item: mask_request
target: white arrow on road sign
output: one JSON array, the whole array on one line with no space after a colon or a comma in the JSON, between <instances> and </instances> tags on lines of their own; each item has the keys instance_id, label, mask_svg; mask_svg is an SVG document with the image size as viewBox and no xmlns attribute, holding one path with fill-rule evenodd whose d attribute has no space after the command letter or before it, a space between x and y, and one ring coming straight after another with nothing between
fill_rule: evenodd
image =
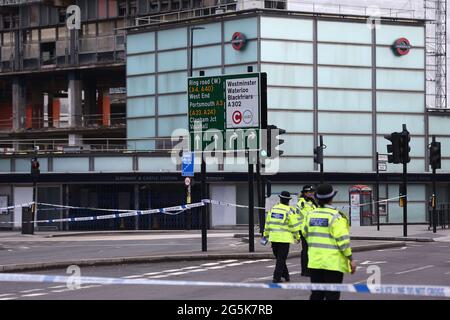
<instances>
[{"instance_id":1,"label":"white arrow on road sign","mask_svg":"<svg viewBox=\"0 0 450 320\"><path fill-rule=\"evenodd\" d=\"M252 140L256 138L256 134L253 130L248 137L248 139L251 139Z\"/></svg>"},{"instance_id":2,"label":"white arrow on road sign","mask_svg":"<svg viewBox=\"0 0 450 320\"><path fill-rule=\"evenodd\" d=\"M359 264L364 265L375 265L384 263L388 263L385 261L372 261L366 260L368 261L365 261Z\"/></svg>"},{"instance_id":3,"label":"white arrow on road sign","mask_svg":"<svg viewBox=\"0 0 450 320\"><path fill-rule=\"evenodd\" d=\"M238 136L238 135L235 131L230 137L230 149L233 149L234 140L236 140Z\"/></svg>"},{"instance_id":4,"label":"white arrow on road sign","mask_svg":"<svg viewBox=\"0 0 450 320\"><path fill-rule=\"evenodd\" d=\"M196 149L197 150L201 149L200 148L199 144L200 140L200 136L197 134L196 136L195 134Z\"/></svg>"},{"instance_id":5,"label":"white arrow on road sign","mask_svg":"<svg viewBox=\"0 0 450 320\"><path fill-rule=\"evenodd\" d=\"M214 137L214 142L215 148L217 151L218 147L218 141L219 137L216 133L213 137Z\"/></svg>"}]
</instances>

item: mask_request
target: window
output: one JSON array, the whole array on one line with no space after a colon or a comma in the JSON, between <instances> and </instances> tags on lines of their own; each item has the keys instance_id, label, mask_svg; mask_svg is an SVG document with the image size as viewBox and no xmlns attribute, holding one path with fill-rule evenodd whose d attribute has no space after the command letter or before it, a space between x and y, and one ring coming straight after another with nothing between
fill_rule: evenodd
<instances>
[{"instance_id":1,"label":"window","mask_svg":"<svg viewBox=\"0 0 450 320\"><path fill-rule=\"evenodd\" d=\"M67 39L68 37L68 29L65 27L62 27L58 28L58 40L63 39Z\"/></svg>"},{"instance_id":2,"label":"window","mask_svg":"<svg viewBox=\"0 0 450 320\"><path fill-rule=\"evenodd\" d=\"M98 23L98 25L99 35L104 36L102 35L107 35L114 34L114 22L112 21L108 22L104 22Z\"/></svg>"},{"instance_id":3,"label":"window","mask_svg":"<svg viewBox=\"0 0 450 320\"><path fill-rule=\"evenodd\" d=\"M54 28L49 28L47 29L41 29L41 41L55 41L56 39L56 29Z\"/></svg>"},{"instance_id":4,"label":"window","mask_svg":"<svg viewBox=\"0 0 450 320\"><path fill-rule=\"evenodd\" d=\"M122 17L126 15L126 1L122 0L123 1L119 1L118 6L118 14L121 18Z\"/></svg>"},{"instance_id":5,"label":"window","mask_svg":"<svg viewBox=\"0 0 450 320\"><path fill-rule=\"evenodd\" d=\"M10 29L11 27L11 16L4 16L3 19L3 28L6 29Z\"/></svg>"},{"instance_id":6,"label":"window","mask_svg":"<svg viewBox=\"0 0 450 320\"><path fill-rule=\"evenodd\" d=\"M129 3L129 10L128 15L133 16L137 15L137 1L135 0L131 0Z\"/></svg>"},{"instance_id":7,"label":"window","mask_svg":"<svg viewBox=\"0 0 450 320\"><path fill-rule=\"evenodd\" d=\"M83 33L82 31L83 36L95 36L96 34L96 25L95 23L91 23L89 24L83 24L82 29L83 29Z\"/></svg>"},{"instance_id":8,"label":"window","mask_svg":"<svg viewBox=\"0 0 450 320\"><path fill-rule=\"evenodd\" d=\"M161 11L160 10L159 1L151 0L149 0L149 12L153 13Z\"/></svg>"},{"instance_id":9,"label":"window","mask_svg":"<svg viewBox=\"0 0 450 320\"><path fill-rule=\"evenodd\" d=\"M66 21L66 10L63 8L59 8L58 11L58 23L65 23Z\"/></svg>"},{"instance_id":10,"label":"window","mask_svg":"<svg viewBox=\"0 0 450 320\"><path fill-rule=\"evenodd\" d=\"M30 25L33 26L38 26L39 24L39 6L35 5L30 7Z\"/></svg>"},{"instance_id":11,"label":"window","mask_svg":"<svg viewBox=\"0 0 450 320\"><path fill-rule=\"evenodd\" d=\"M109 0L108 3L108 16L111 17L117 17L118 15L118 10L117 0Z\"/></svg>"},{"instance_id":12,"label":"window","mask_svg":"<svg viewBox=\"0 0 450 320\"><path fill-rule=\"evenodd\" d=\"M98 18L107 18L107 0L98 0Z\"/></svg>"},{"instance_id":13,"label":"window","mask_svg":"<svg viewBox=\"0 0 450 320\"><path fill-rule=\"evenodd\" d=\"M40 15L41 25L48 25L49 23L49 7L45 6L41 6L40 9Z\"/></svg>"},{"instance_id":14,"label":"window","mask_svg":"<svg viewBox=\"0 0 450 320\"><path fill-rule=\"evenodd\" d=\"M138 0L139 10L139 14L146 14L144 13L148 12L147 5L147 0Z\"/></svg>"},{"instance_id":15,"label":"window","mask_svg":"<svg viewBox=\"0 0 450 320\"><path fill-rule=\"evenodd\" d=\"M89 0L88 2L88 6L87 10L88 14L88 18L89 20L94 19L97 17L97 1L95 0Z\"/></svg>"}]
</instances>

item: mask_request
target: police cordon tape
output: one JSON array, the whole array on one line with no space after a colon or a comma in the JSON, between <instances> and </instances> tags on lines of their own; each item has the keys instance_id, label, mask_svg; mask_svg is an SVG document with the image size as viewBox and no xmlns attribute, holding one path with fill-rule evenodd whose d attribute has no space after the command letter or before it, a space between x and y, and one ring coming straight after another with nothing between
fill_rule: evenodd
<instances>
[{"instance_id":1,"label":"police cordon tape","mask_svg":"<svg viewBox=\"0 0 450 320\"><path fill-rule=\"evenodd\" d=\"M0 282L26 282L49 283L84 284L119 285L151 285L174 286L191 286L239 288L258 289L271 289L302 290L309 291L313 290L328 291L335 291L353 293L378 294L415 296L438 297L450 297L450 286L408 285L384 284L330 284L308 283L257 283L235 282L219 282L197 281L166 280L134 279L113 278L101 277L87 277L65 276L45 275L0 273Z\"/></svg>"},{"instance_id":2,"label":"police cordon tape","mask_svg":"<svg viewBox=\"0 0 450 320\"><path fill-rule=\"evenodd\" d=\"M160 213L168 215L177 215L190 209L194 208L201 207L207 204L217 205L242 208L249 208L249 206L229 203L217 200L207 199L201 200L203 201L192 204L188 204L156 209L142 210L109 209L103 208L81 207L43 203L38 203L38 205L48 206L63 209L93 210L97 211L120 212L120 213L105 215L72 218L50 219L30 221L24 223L47 223L70 222L92 221L122 218L126 217L130 217ZM355 206L363 206L382 202L386 202L398 199L405 196L399 196L375 202L366 203L357 205ZM4 208L0 208L5 210L14 208L31 206L33 202L25 204L17 205ZM10 221L8 222L0 222L0 224L11 224L15 222ZM265 210L267 209L260 207L256 207L253 209L258 210L260 209ZM341 206L340 208L353 207L351 206Z\"/></svg>"},{"instance_id":3,"label":"police cordon tape","mask_svg":"<svg viewBox=\"0 0 450 320\"><path fill-rule=\"evenodd\" d=\"M142 210L128 210L125 212L114 214L94 216L82 217L71 218L51 219L40 220L30 221L25 221L25 223L47 223L70 222L92 221L114 219L118 218L131 217L145 215L160 213L168 215L177 215L186 210L198 207L204 206L206 204L203 202L198 202L198 203L182 205L163 208L156 209ZM0 222L2 224L9 224L15 222ZM121 210L115 210L118 211L123 211ZM175 213L172 211L176 211Z\"/></svg>"},{"instance_id":4,"label":"police cordon tape","mask_svg":"<svg viewBox=\"0 0 450 320\"><path fill-rule=\"evenodd\" d=\"M5 214L9 214L9 212L4 212L2 211L9 210L22 207L27 207L31 206L34 202L29 202L31 203L27 203L5 207L0 208L0 215Z\"/></svg>"}]
</instances>

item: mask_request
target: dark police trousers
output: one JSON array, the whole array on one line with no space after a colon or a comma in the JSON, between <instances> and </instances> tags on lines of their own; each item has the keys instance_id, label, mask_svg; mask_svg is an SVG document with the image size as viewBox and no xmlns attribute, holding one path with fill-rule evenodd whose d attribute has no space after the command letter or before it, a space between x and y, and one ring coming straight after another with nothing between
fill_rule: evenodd
<instances>
[{"instance_id":1,"label":"dark police trousers","mask_svg":"<svg viewBox=\"0 0 450 320\"><path fill-rule=\"evenodd\" d=\"M301 274L309 276L308 261L308 246L306 240L303 236L301 232L300 233L302 250L301 251Z\"/></svg>"},{"instance_id":2,"label":"dark police trousers","mask_svg":"<svg viewBox=\"0 0 450 320\"><path fill-rule=\"evenodd\" d=\"M311 273L311 283L342 283L343 281L344 273L338 271L334 271L321 269L309 269ZM310 298L310 300L339 300L340 296L340 292L330 291L312 291Z\"/></svg>"},{"instance_id":3,"label":"dark police trousers","mask_svg":"<svg viewBox=\"0 0 450 320\"><path fill-rule=\"evenodd\" d=\"M273 276L273 279L278 281L281 280L281 276L282 277L286 279L289 279L289 272L286 263L289 251L289 243L286 243L272 242L272 250L274 255L276 259L276 264Z\"/></svg>"}]
</instances>

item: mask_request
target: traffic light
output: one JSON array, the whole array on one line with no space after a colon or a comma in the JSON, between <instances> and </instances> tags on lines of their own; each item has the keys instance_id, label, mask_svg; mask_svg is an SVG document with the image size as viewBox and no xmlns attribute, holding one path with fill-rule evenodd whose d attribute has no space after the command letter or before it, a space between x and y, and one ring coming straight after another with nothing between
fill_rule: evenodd
<instances>
[{"instance_id":1,"label":"traffic light","mask_svg":"<svg viewBox=\"0 0 450 320\"><path fill-rule=\"evenodd\" d=\"M31 174L35 179L40 173L40 166L39 162L36 157L35 157L31 159Z\"/></svg>"},{"instance_id":2,"label":"traffic light","mask_svg":"<svg viewBox=\"0 0 450 320\"><path fill-rule=\"evenodd\" d=\"M411 160L409 153L411 149L409 145L410 140L410 136L408 131L404 130L400 135L401 139L400 146L400 153L401 163L405 164L410 162Z\"/></svg>"},{"instance_id":3,"label":"traffic light","mask_svg":"<svg viewBox=\"0 0 450 320\"><path fill-rule=\"evenodd\" d=\"M399 164L397 163L402 163L401 150L401 145L402 141L401 137L401 133L395 132L394 132L389 135L385 135L384 138L390 141L392 143L387 145L388 161L390 163Z\"/></svg>"},{"instance_id":4,"label":"traffic light","mask_svg":"<svg viewBox=\"0 0 450 320\"><path fill-rule=\"evenodd\" d=\"M400 207L404 207L406 203L406 195L404 183L399 186L399 205Z\"/></svg>"},{"instance_id":5,"label":"traffic light","mask_svg":"<svg viewBox=\"0 0 450 320\"><path fill-rule=\"evenodd\" d=\"M272 125L268 125L267 128L267 156L268 158L272 158L274 156L272 151L278 151L278 155L276 156L281 156L284 152L285 151L279 149L279 147L286 141L280 138L279 137L279 136L286 133L286 130L276 127L278 126ZM272 139L275 138L275 140Z\"/></svg>"},{"instance_id":6,"label":"traffic light","mask_svg":"<svg viewBox=\"0 0 450 320\"><path fill-rule=\"evenodd\" d=\"M440 169L441 167L441 143L439 142L434 141L430 144L429 151L429 163L433 170L434 169Z\"/></svg>"},{"instance_id":7,"label":"traffic light","mask_svg":"<svg viewBox=\"0 0 450 320\"><path fill-rule=\"evenodd\" d=\"M322 146L318 146L314 148L314 162L321 165L323 164L323 150Z\"/></svg>"}]
</instances>

